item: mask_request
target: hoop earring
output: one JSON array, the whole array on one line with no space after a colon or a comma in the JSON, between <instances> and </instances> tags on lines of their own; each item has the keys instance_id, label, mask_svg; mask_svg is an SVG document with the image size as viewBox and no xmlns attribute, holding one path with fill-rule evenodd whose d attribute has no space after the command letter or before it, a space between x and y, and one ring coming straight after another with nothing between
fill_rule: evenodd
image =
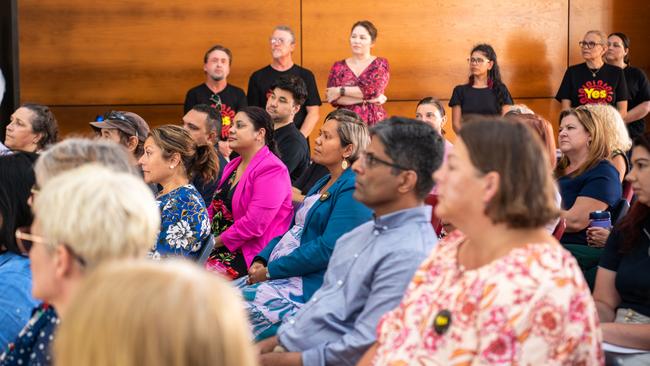
<instances>
[{"instance_id":1,"label":"hoop earring","mask_svg":"<svg viewBox=\"0 0 650 366\"><path fill-rule=\"evenodd\" d=\"M348 163L347 159L344 159L341 164L342 169L345 170L349 167L349 163Z\"/></svg>"}]
</instances>

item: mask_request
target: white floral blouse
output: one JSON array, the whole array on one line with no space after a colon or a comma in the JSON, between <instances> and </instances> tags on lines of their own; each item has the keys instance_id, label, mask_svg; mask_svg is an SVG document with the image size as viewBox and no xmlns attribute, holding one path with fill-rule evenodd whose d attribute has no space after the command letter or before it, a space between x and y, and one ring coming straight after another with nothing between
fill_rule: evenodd
<instances>
[{"instance_id":1,"label":"white floral blouse","mask_svg":"<svg viewBox=\"0 0 650 366\"><path fill-rule=\"evenodd\" d=\"M384 316L378 326L378 347L374 365L480 365L604 365L601 343L602 339L595 306L580 269L573 257L557 243L532 244L512 250L506 255L482 267L472 270L464 270L457 262L457 251L464 239L463 233L456 231L439 243L415 274L399 307Z\"/></svg>"}]
</instances>

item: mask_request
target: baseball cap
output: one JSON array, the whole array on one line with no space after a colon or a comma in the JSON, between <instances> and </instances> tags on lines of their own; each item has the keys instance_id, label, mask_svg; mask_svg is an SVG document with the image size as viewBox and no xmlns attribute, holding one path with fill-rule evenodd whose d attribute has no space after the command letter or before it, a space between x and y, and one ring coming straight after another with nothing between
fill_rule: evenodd
<instances>
[{"instance_id":1,"label":"baseball cap","mask_svg":"<svg viewBox=\"0 0 650 366\"><path fill-rule=\"evenodd\" d=\"M143 118L133 112L121 111L111 111L104 114L102 121L96 121L88 123L96 130L108 128L113 129L117 129L130 136L137 136L140 141L145 141L149 133L149 126Z\"/></svg>"}]
</instances>

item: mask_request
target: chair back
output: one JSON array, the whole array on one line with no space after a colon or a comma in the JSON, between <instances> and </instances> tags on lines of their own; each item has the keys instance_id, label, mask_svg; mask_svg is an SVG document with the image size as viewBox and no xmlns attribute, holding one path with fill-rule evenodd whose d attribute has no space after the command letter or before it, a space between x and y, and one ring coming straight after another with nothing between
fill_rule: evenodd
<instances>
[{"instance_id":1,"label":"chair back","mask_svg":"<svg viewBox=\"0 0 650 366\"><path fill-rule=\"evenodd\" d=\"M210 234L203 245L198 258L197 263L202 266L206 263L215 246L215 242L214 237L210 232Z\"/></svg>"},{"instance_id":2,"label":"chair back","mask_svg":"<svg viewBox=\"0 0 650 366\"><path fill-rule=\"evenodd\" d=\"M562 217L561 217L553 232L553 236L559 241L563 235L564 232L566 228L566 219Z\"/></svg>"},{"instance_id":3,"label":"chair back","mask_svg":"<svg viewBox=\"0 0 650 366\"><path fill-rule=\"evenodd\" d=\"M623 192L622 197L631 205L634 193L631 183L626 180L625 180L622 185Z\"/></svg>"},{"instance_id":4,"label":"chair back","mask_svg":"<svg viewBox=\"0 0 650 366\"><path fill-rule=\"evenodd\" d=\"M425 199L425 203L431 206L432 206L432 210L431 223L435 231L438 236L441 234L443 228L443 224L441 219L436 216L434 212L436 206L438 202L437 195L435 194L429 194Z\"/></svg>"},{"instance_id":5,"label":"chair back","mask_svg":"<svg viewBox=\"0 0 650 366\"><path fill-rule=\"evenodd\" d=\"M630 209L630 204L625 198L621 198L611 209L610 214L611 212L611 221L612 225L618 224L626 215Z\"/></svg>"}]
</instances>

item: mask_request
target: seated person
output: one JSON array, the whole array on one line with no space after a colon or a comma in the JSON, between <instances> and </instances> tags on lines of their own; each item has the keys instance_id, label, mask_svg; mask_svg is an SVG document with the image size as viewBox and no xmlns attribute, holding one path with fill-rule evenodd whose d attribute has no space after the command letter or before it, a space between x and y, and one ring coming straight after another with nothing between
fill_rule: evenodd
<instances>
[{"instance_id":1,"label":"seated person","mask_svg":"<svg viewBox=\"0 0 650 366\"><path fill-rule=\"evenodd\" d=\"M166 125L152 129L144 147L145 152L139 161L142 167L145 182L160 184L162 188L157 195L157 199L161 213L161 228L157 243L152 249L153 259L170 256L181 256L197 259L201 250L209 236L210 230L210 222L205 204L198 191L188 182L196 174L202 174L205 180L215 179L218 169L216 152L211 145L198 146L187 131L180 126Z\"/></svg>"},{"instance_id":2,"label":"seated person","mask_svg":"<svg viewBox=\"0 0 650 366\"><path fill-rule=\"evenodd\" d=\"M86 276L103 263L116 259L144 257L155 241L160 224L160 218L153 195L141 179L133 174L117 171L95 164L90 164L61 173L41 184L39 171L43 166L39 160L35 168L40 190L34 194L33 210L34 220L30 228L16 231L17 243L23 253L28 253L33 276L32 295L44 302L32 311L32 316L16 339L0 357L0 365L52 365L50 346L59 322L64 322L70 301Z\"/></svg>"},{"instance_id":3,"label":"seated person","mask_svg":"<svg viewBox=\"0 0 650 366\"><path fill-rule=\"evenodd\" d=\"M294 117L299 110L307 97L307 91L305 83L300 77L293 75L283 75L272 84L266 106L266 110L271 116L274 126L274 141L276 142L279 152L279 157L287 167L292 181L293 182L299 178L309 163L309 147L306 138L300 131L293 121Z\"/></svg>"},{"instance_id":4,"label":"seated person","mask_svg":"<svg viewBox=\"0 0 650 366\"><path fill-rule=\"evenodd\" d=\"M432 174L438 167L442 159L444 144L441 136L428 124L395 116L379 123L370 129L371 141L367 149L353 165L353 171L357 174L353 197L374 211L375 218L340 237L331 257L322 286L294 316L284 320L275 336L260 342L261 363L265 365L354 365L374 340L377 322L384 313L398 304L414 271L438 240L431 224L431 207L422 204L433 185Z\"/></svg>"},{"instance_id":5,"label":"seated person","mask_svg":"<svg viewBox=\"0 0 650 366\"><path fill-rule=\"evenodd\" d=\"M580 270L573 257L544 229L544 225L560 213L553 200L554 194L551 170L541 145L534 137L531 130L519 123L493 118L464 124L447 162L434 175L439 191L439 201L434 212L449 219L458 229L438 244L416 273L401 303L382 318L377 330L377 341L359 365L410 365L414 359L420 365L571 365L604 364L595 305Z\"/></svg>"},{"instance_id":6,"label":"seated person","mask_svg":"<svg viewBox=\"0 0 650 366\"><path fill-rule=\"evenodd\" d=\"M312 295L322 284L324 274L337 239L345 233L371 219L371 211L353 198L355 174L350 167L358 158L361 151L365 150L369 140L367 126L353 111L337 110L328 115L315 142L313 158L316 163L326 167L329 173L315 184L296 213L290 230L280 237L274 238L254 260L249 271L249 276L241 279L238 284L244 294L254 336L259 340L273 336L283 319L293 315ZM282 303L281 308L276 305Z\"/></svg>"},{"instance_id":7,"label":"seated person","mask_svg":"<svg viewBox=\"0 0 650 366\"><path fill-rule=\"evenodd\" d=\"M586 230L589 225L589 214L594 211L611 209L622 197L622 189L619 179L619 174L611 163L607 159L609 155L605 134L607 133L585 106L561 112L561 118L559 134L559 147L563 154L555 170L562 199L562 215L566 220L566 230L560 241L575 256L583 271L588 283L592 287L602 248L587 246Z\"/></svg>"},{"instance_id":8,"label":"seated person","mask_svg":"<svg viewBox=\"0 0 650 366\"><path fill-rule=\"evenodd\" d=\"M30 152L39 152L51 144L57 142L58 132L58 124L56 119L51 111L47 106L36 104L24 104L12 114L9 125L7 124L4 144L8 149Z\"/></svg>"},{"instance_id":9,"label":"seated person","mask_svg":"<svg viewBox=\"0 0 650 366\"><path fill-rule=\"evenodd\" d=\"M632 143L625 122L615 107L607 104L589 104L585 106L607 133L605 135L606 143L609 153L608 159L619 173L620 180L622 183L630 168L629 160L626 154L631 149Z\"/></svg>"},{"instance_id":10,"label":"seated person","mask_svg":"<svg viewBox=\"0 0 650 366\"><path fill-rule=\"evenodd\" d=\"M78 291L69 307L69 311L56 336L55 357L58 365L131 366L252 366L257 365L240 299L236 292L221 279L202 270L197 266L181 261L170 261L162 263L140 260L124 260L106 265L91 274Z\"/></svg>"},{"instance_id":11,"label":"seated person","mask_svg":"<svg viewBox=\"0 0 650 366\"><path fill-rule=\"evenodd\" d=\"M31 310L39 304L31 295L32 278L28 259L17 246L15 236L17 228L31 225L32 215L28 202L30 191L34 185L35 179L33 165L37 155L33 153L16 153L12 155L0 156L0 279L0 331L0 347L3 347L16 338L19 332L29 319Z\"/></svg>"},{"instance_id":12,"label":"seated person","mask_svg":"<svg viewBox=\"0 0 650 366\"><path fill-rule=\"evenodd\" d=\"M214 179L204 182L202 174L195 174L192 179L192 183L200 193L206 205L210 204L218 185L223 169L228 162L219 151L218 147L221 142L218 137L221 136L221 119L216 109L204 104L196 104L190 108L188 112L182 117L182 125L189 133L198 146L211 145L215 148L219 161L219 171L217 175Z\"/></svg>"},{"instance_id":13,"label":"seated person","mask_svg":"<svg viewBox=\"0 0 650 366\"><path fill-rule=\"evenodd\" d=\"M633 186L637 199L628 215L614 229L610 235L600 260L593 296L598 310L604 341L615 345L637 349L650 350L650 214L650 135L646 134L636 138L632 152L632 169L626 178Z\"/></svg>"},{"instance_id":14,"label":"seated person","mask_svg":"<svg viewBox=\"0 0 650 366\"><path fill-rule=\"evenodd\" d=\"M291 200L291 184L287 168L278 157L273 137L274 133L271 117L266 111L258 107L245 107L235 115L235 119L229 130L229 147L240 156L232 159L224 169L222 177L209 209L209 213L212 220L212 234L215 238L215 248L207 264L209 268L219 266L226 269L229 276L234 279L245 276L254 258L273 238L283 234L287 231L291 222L293 211Z\"/></svg>"}]
</instances>

